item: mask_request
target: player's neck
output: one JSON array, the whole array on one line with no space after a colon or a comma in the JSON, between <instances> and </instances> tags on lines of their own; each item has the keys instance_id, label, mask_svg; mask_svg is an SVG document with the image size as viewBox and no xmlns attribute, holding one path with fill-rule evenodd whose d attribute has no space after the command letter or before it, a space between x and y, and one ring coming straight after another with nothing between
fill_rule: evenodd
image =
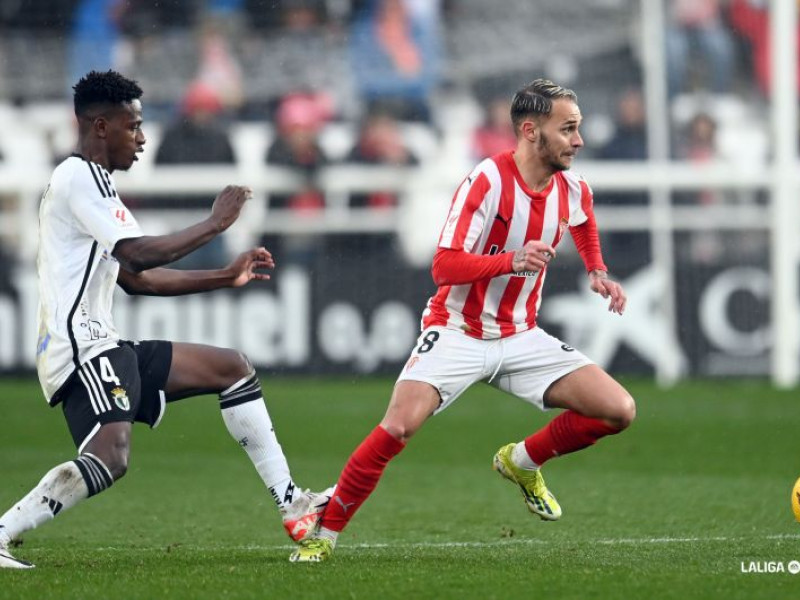
<instances>
[{"instance_id":1,"label":"player's neck","mask_svg":"<svg viewBox=\"0 0 800 600\"><path fill-rule=\"evenodd\" d=\"M554 173L553 169L548 166L543 164L536 156L524 147L518 147L514 153L513 158L521 176L527 187L534 192L541 192L548 188Z\"/></svg>"},{"instance_id":2,"label":"player's neck","mask_svg":"<svg viewBox=\"0 0 800 600\"><path fill-rule=\"evenodd\" d=\"M107 172L113 172L109 164L108 155L104 148L99 147L90 140L82 140L84 141L79 141L76 153L86 160L88 160L103 167Z\"/></svg>"}]
</instances>

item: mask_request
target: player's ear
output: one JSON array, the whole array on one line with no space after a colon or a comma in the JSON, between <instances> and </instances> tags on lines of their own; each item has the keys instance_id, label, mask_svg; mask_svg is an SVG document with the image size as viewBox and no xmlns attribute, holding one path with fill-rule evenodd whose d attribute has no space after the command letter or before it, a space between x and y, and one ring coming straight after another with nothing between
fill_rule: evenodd
<instances>
[{"instance_id":1,"label":"player's ear","mask_svg":"<svg viewBox=\"0 0 800 600\"><path fill-rule=\"evenodd\" d=\"M92 128L99 139L104 139L107 137L108 127L108 120L103 116L97 116L92 122Z\"/></svg>"},{"instance_id":2,"label":"player's ear","mask_svg":"<svg viewBox=\"0 0 800 600\"><path fill-rule=\"evenodd\" d=\"M532 120L524 120L521 125L521 131L522 135L527 141L532 142L536 142L538 135L538 126L536 122Z\"/></svg>"}]
</instances>

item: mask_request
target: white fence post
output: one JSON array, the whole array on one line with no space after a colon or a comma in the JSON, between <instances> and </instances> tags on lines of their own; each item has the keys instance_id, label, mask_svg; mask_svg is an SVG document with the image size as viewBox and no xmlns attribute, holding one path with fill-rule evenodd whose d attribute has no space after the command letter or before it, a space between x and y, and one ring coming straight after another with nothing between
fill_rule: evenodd
<instances>
[{"instance_id":1,"label":"white fence post","mask_svg":"<svg viewBox=\"0 0 800 600\"><path fill-rule=\"evenodd\" d=\"M772 85L771 121L774 153L771 184L772 232L771 238L772 312L773 347L772 354L772 381L778 387L790 387L797 385L800 368L799 340L800 336L800 319L798 315L798 271L800 256L798 241L800 235L798 169L798 105L797 6L795 0L770 0L771 81Z\"/></svg>"}]
</instances>

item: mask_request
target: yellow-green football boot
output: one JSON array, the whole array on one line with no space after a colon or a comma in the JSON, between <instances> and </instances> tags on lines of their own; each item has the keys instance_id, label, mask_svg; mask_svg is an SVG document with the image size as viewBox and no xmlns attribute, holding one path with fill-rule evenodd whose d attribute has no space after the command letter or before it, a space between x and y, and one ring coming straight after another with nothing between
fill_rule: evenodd
<instances>
[{"instance_id":1,"label":"yellow-green football boot","mask_svg":"<svg viewBox=\"0 0 800 600\"><path fill-rule=\"evenodd\" d=\"M289 557L290 562L321 562L327 560L332 556L334 547L334 542L326 538L310 537L299 542L299 546Z\"/></svg>"},{"instance_id":2,"label":"yellow-green football boot","mask_svg":"<svg viewBox=\"0 0 800 600\"><path fill-rule=\"evenodd\" d=\"M561 508L553 494L548 490L539 469L531 470L525 470L515 465L511 459L511 453L516 444L512 443L500 448L493 458L493 468L506 479L518 485L523 495L528 510L537 515L543 520L552 521L558 520L561 516L562 512Z\"/></svg>"}]
</instances>

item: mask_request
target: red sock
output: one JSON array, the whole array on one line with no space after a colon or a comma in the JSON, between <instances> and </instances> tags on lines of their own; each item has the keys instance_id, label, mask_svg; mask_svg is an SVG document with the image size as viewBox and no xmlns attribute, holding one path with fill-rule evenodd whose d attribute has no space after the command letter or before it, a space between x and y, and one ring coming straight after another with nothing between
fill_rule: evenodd
<instances>
[{"instance_id":1,"label":"red sock","mask_svg":"<svg viewBox=\"0 0 800 600\"><path fill-rule=\"evenodd\" d=\"M571 410L567 410L556 417L546 426L524 440L526 450L533 461L540 466L553 457L570 453L588 447L604 436L618 433L620 430L607 424L601 420L583 416Z\"/></svg>"},{"instance_id":2,"label":"red sock","mask_svg":"<svg viewBox=\"0 0 800 600\"><path fill-rule=\"evenodd\" d=\"M346 464L337 483L336 491L330 501L320 522L320 526L339 532L343 530L354 514L375 488L388 462L404 448L405 444L395 438L380 426L377 426L353 453Z\"/></svg>"}]
</instances>

